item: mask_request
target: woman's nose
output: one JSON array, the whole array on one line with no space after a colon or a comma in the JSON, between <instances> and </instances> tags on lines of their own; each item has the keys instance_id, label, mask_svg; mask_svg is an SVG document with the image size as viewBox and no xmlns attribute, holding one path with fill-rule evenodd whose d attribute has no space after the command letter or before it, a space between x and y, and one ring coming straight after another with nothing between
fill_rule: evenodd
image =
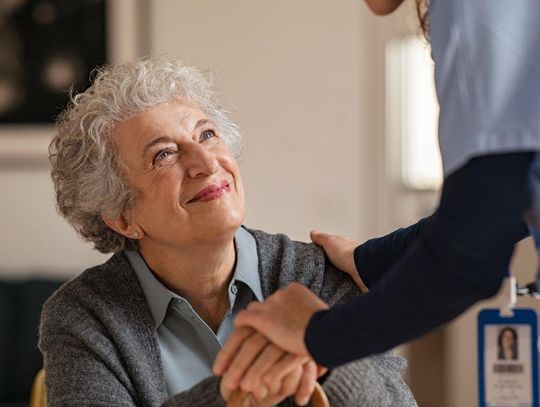
<instances>
[{"instance_id":1,"label":"woman's nose","mask_svg":"<svg viewBox=\"0 0 540 407\"><path fill-rule=\"evenodd\" d=\"M213 174L218 171L219 164L215 153L197 143L193 143L185 152L183 158L184 164L190 177L194 178Z\"/></svg>"}]
</instances>

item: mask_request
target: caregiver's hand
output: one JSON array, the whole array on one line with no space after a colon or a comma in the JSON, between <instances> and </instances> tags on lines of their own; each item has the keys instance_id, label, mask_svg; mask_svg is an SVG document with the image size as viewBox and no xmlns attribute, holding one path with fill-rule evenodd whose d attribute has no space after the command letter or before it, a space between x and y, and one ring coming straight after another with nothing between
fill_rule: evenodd
<instances>
[{"instance_id":1,"label":"caregiver's hand","mask_svg":"<svg viewBox=\"0 0 540 407\"><path fill-rule=\"evenodd\" d=\"M316 364L308 358L289 354L271 343L259 333L250 328L238 328L229 338L223 349L218 355L214 364L213 370L215 374L222 377L220 384L220 391L223 399L227 401L235 389L239 387L246 393L250 393L256 401L258 406L270 406L278 403L290 396L294 395L296 404L303 405L308 403L314 390L318 372Z\"/></svg>"},{"instance_id":2,"label":"caregiver's hand","mask_svg":"<svg viewBox=\"0 0 540 407\"><path fill-rule=\"evenodd\" d=\"M277 291L262 302L251 302L247 308L238 314L234 322L237 327L248 326L254 328L276 345L286 351L297 355L310 357L304 342L305 332L309 321L316 312L328 309L328 305L320 299L306 287L297 283L291 283L285 288Z\"/></svg>"},{"instance_id":3,"label":"caregiver's hand","mask_svg":"<svg viewBox=\"0 0 540 407\"><path fill-rule=\"evenodd\" d=\"M314 243L322 247L330 260L337 268L349 274L355 283L363 293L369 291L369 290L362 280L356 268L354 261L354 250L359 244L359 242L349 238L331 234L324 233L317 231L311 231L310 236Z\"/></svg>"}]
</instances>

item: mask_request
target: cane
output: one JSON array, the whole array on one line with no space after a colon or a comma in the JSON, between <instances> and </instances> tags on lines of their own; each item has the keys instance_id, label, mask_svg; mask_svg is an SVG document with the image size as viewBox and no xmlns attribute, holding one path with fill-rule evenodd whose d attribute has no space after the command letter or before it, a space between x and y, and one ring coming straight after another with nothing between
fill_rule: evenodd
<instances>
[{"instance_id":1,"label":"cane","mask_svg":"<svg viewBox=\"0 0 540 407\"><path fill-rule=\"evenodd\" d=\"M227 404L227 407L258 407L257 403L250 394L246 393L239 389L236 389L231 395ZM329 402L325 392L319 383L315 383L315 389L313 393L310 401L312 407L329 407Z\"/></svg>"}]
</instances>

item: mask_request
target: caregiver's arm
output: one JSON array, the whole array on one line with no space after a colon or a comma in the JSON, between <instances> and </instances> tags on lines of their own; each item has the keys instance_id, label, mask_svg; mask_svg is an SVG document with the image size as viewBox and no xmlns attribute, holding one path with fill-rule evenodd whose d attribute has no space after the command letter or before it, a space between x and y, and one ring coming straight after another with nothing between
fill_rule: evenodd
<instances>
[{"instance_id":1,"label":"caregiver's arm","mask_svg":"<svg viewBox=\"0 0 540 407\"><path fill-rule=\"evenodd\" d=\"M311 356L321 365L331 367L387 350L429 331L457 316L477 301L495 295L506 272L515 243L523 237L523 212L529 200L527 177L531 153L513 153L474 158L465 166L451 175L445 180L439 208L420 237L412 245L367 294L355 297L350 303L314 313L310 319L298 324L291 318L289 304L310 303L308 299L312 293L287 288L274 293L252 311L242 311L235 320L236 326L252 326L278 345L288 351ZM295 307L296 313L310 314Z\"/></svg>"}]
</instances>

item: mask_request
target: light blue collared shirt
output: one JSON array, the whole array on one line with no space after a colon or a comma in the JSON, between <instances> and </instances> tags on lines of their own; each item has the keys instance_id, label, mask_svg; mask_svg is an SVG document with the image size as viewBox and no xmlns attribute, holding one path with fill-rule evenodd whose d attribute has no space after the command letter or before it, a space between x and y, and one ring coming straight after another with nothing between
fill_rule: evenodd
<instances>
[{"instance_id":1,"label":"light blue collared shirt","mask_svg":"<svg viewBox=\"0 0 540 407\"><path fill-rule=\"evenodd\" d=\"M155 324L157 339L160 348L166 384L169 396L185 391L202 380L212 375L211 367L217 354L234 329L233 321L238 312L247 306L249 302L257 300L262 302L263 298L258 268L258 258L255 240L251 234L241 227L235 236L236 262L234 273L228 288L230 307L220 325L216 335L212 330L193 309L187 300L167 289L153 274L138 251L127 251L126 254L137 275L146 298Z\"/></svg>"}]
</instances>

